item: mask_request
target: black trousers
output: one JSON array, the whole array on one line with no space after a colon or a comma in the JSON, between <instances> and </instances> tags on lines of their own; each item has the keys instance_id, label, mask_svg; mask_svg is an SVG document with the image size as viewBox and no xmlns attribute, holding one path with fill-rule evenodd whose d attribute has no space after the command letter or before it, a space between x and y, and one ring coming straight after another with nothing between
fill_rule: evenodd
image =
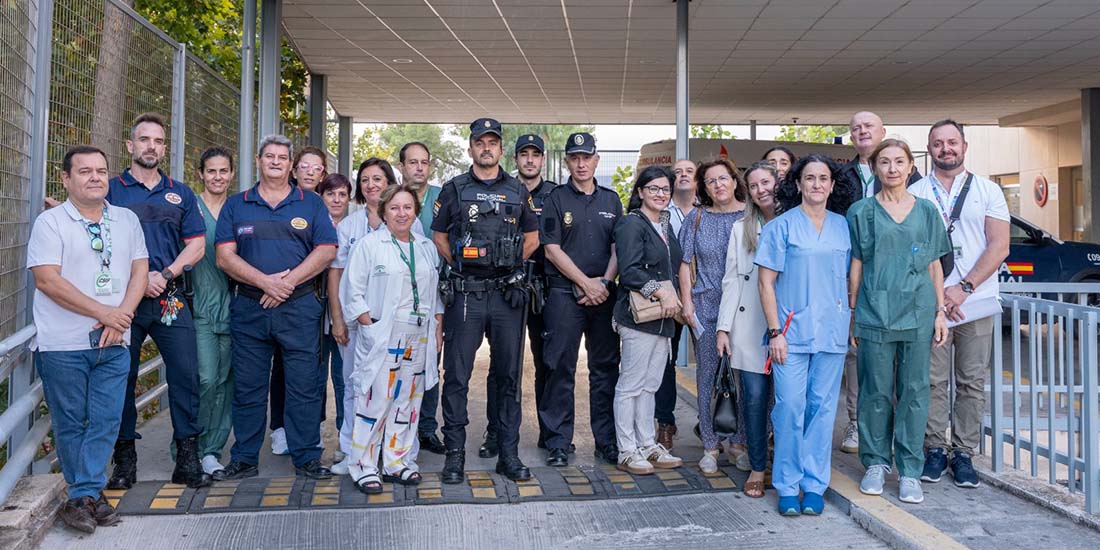
<instances>
[{"instance_id":1,"label":"black trousers","mask_svg":"<svg viewBox=\"0 0 1100 550\"><path fill-rule=\"evenodd\" d=\"M655 395L655 417L658 423L675 425L675 417L674 412L677 399L675 366L677 361L679 346L684 325L677 323L671 343L672 349L671 356L665 368L661 384Z\"/></svg>"},{"instance_id":2,"label":"black trousers","mask_svg":"<svg viewBox=\"0 0 1100 550\"><path fill-rule=\"evenodd\" d=\"M584 336L588 359L590 416L592 431L597 447L614 444L616 440L613 403L615 386L618 380L620 357L619 338L612 328L614 300L610 298L598 306L578 305L570 288L551 288L544 313L546 341L545 347L546 377L542 401L538 406L538 415L547 432L545 443L547 448L567 449L573 442L575 403L575 376L581 337Z\"/></svg>"},{"instance_id":3,"label":"black trousers","mask_svg":"<svg viewBox=\"0 0 1100 550\"><path fill-rule=\"evenodd\" d=\"M534 365L534 391L536 403L536 409L542 401L546 375L543 358L544 338L544 320L542 314L533 314L529 313L527 321L528 339ZM487 432L497 434L497 401L495 375L491 367L486 380L487 397L486 404ZM539 420L539 445L544 446L546 435L546 429L540 417Z\"/></svg>"},{"instance_id":4,"label":"black trousers","mask_svg":"<svg viewBox=\"0 0 1100 550\"><path fill-rule=\"evenodd\" d=\"M520 344L523 336L521 326L524 306L515 309L505 300L502 291L497 291L457 294L451 306L446 308L444 315L445 340L443 366L442 412L444 423L442 430L445 447L450 450L464 449L466 442L465 430L468 423L468 390L476 353L484 338L488 337L490 345L490 367L495 385L497 429L501 457L518 456L519 431L521 422L521 410L519 399L521 369Z\"/></svg>"}]
</instances>

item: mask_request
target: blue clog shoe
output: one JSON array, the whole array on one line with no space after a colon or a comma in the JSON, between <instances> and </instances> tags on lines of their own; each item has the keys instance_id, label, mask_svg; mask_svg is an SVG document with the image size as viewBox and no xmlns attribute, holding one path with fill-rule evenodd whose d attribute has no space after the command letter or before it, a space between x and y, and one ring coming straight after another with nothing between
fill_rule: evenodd
<instances>
[{"instance_id":1,"label":"blue clog shoe","mask_svg":"<svg viewBox=\"0 0 1100 550\"><path fill-rule=\"evenodd\" d=\"M798 496L781 496L778 500L778 511L780 515L787 516L796 516L800 515L799 507L800 507Z\"/></svg>"},{"instance_id":2,"label":"blue clog shoe","mask_svg":"<svg viewBox=\"0 0 1100 550\"><path fill-rule=\"evenodd\" d=\"M804 493L803 496L801 506L803 514L810 515L818 515L822 514L824 507L824 501L822 495L814 493Z\"/></svg>"}]
</instances>

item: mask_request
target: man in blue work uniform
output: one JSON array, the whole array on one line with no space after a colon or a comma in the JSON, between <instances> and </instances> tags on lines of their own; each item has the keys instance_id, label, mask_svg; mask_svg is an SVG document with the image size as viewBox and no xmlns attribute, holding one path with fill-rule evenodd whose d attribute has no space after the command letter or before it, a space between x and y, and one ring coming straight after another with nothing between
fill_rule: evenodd
<instances>
[{"instance_id":1,"label":"man in blue work uniform","mask_svg":"<svg viewBox=\"0 0 1100 550\"><path fill-rule=\"evenodd\" d=\"M618 462L613 402L620 358L618 337L612 328L613 298L617 264L612 233L615 225L622 214L622 202L615 191L598 185L594 175L599 160L593 135L581 132L570 135L565 146L566 163L570 173L569 181L550 193L542 213L540 239L545 250L548 296L544 318L546 326L546 379L543 399L537 413L549 432L544 445L548 450L547 466L566 467L574 430L575 377L580 341L583 334L587 351L590 393L590 414L596 456L610 463Z\"/></svg>"},{"instance_id":2,"label":"man in blue work uniform","mask_svg":"<svg viewBox=\"0 0 1100 550\"><path fill-rule=\"evenodd\" d=\"M257 185L228 199L219 217L216 233L217 264L236 284L230 308L234 386L233 413L234 444L231 450L231 462L217 479L241 479L258 475L258 453L263 441L272 359L276 349L282 351L286 384L285 428L289 450L298 476L326 480L332 473L321 464L319 431L323 385L319 362L322 308L317 278L336 257L337 234L321 197L289 183L292 144L284 135L266 136L259 145L258 165L260 180Z\"/></svg>"},{"instance_id":3,"label":"man in blue work uniform","mask_svg":"<svg viewBox=\"0 0 1100 550\"><path fill-rule=\"evenodd\" d=\"M468 153L473 161L470 171L447 182L441 191L432 225L433 239L442 257L450 267L450 274L440 284L445 307L444 322L443 435L447 453L440 481L451 484L461 483L464 478L468 386L476 352L487 334L491 347L491 368L496 374L499 453L496 471L513 480L529 480L531 471L519 460L518 447L521 412L519 402L522 365L521 347L527 295L523 271L524 260L530 256L538 245L538 221L528 189L498 165L502 155L500 122L484 117L472 122Z\"/></svg>"},{"instance_id":4,"label":"man in blue work uniform","mask_svg":"<svg viewBox=\"0 0 1100 550\"><path fill-rule=\"evenodd\" d=\"M109 182L108 203L132 210L140 219L149 255L148 285L131 324L130 367L120 428L114 451L114 469L108 484L109 489L130 489L136 480L137 459L135 446L137 413L134 394L143 342L149 335L154 340L164 361L176 454L172 482L198 488L210 484L212 478L203 472L198 455L198 437L204 429L198 422L199 398L196 335L190 304L184 300L183 270L197 263L204 256L205 226L194 194L184 183L171 180L158 167L165 154L165 125L160 115L145 113L134 119L126 146L132 157L131 166Z\"/></svg>"},{"instance_id":5,"label":"man in blue work uniform","mask_svg":"<svg viewBox=\"0 0 1100 550\"><path fill-rule=\"evenodd\" d=\"M536 301L533 295L527 318L528 337L534 366L534 383L536 407L541 402L545 385L545 369L543 359L543 326L542 303L545 299L543 291L545 287L545 257L543 249L540 245L528 261L528 276L539 281L536 285L530 285L532 292L543 293ZM536 214L541 217L544 202L557 183L542 178L545 146L543 139L534 133L519 136L515 145L515 160L517 168L517 178L528 188ZM489 372L486 382L487 395L486 406L487 426L485 439L479 450L479 457L486 458L497 456L499 444L496 413L497 402L495 372ZM546 429L540 417L538 447L545 448Z\"/></svg>"}]
</instances>

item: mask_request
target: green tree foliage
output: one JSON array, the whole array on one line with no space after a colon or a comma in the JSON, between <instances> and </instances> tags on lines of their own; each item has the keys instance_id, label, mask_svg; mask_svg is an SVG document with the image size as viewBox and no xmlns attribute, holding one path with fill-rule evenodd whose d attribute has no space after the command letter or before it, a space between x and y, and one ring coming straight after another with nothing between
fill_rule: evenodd
<instances>
[{"instance_id":1,"label":"green tree foliage","mask_svg":"<svg viewBox=\"0 0 1100 550\"><path fill-rule=\"evenodd\" d=\"M849 128L845 126L795 125L786 125L781 128L777 141L782 141L832 144L835 136L843 136L849 133Z\"/></svg>"},{"instance_id":2,"label":"green tree foliage","mask_svg":"<svg viewBox=\"0 0 1100 550\"><path fill-rule=\"evenodd\" d=\"M737 139L735 135L730 131L725 129L720 125L692 125L689 129L691 139L692 138L715 139Z\"/></svg>"},{"instance_id":3,"label":"green tree foliage","mask_svg":"<svg viewBox=\"0 0 1100 550\"><path fill-rule=\"evenodd\" d=\"M626 165L618 167L612 177L612 185L618 194L625 209L628 203L634 182L633 166Z\"/></svg>"}]
</instances>

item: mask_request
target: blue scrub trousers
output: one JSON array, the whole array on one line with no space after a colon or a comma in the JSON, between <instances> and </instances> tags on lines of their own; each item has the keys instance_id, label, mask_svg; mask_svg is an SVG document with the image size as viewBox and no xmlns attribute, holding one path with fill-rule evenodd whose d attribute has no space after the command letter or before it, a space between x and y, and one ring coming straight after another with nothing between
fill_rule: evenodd
<instances>
[{"instance_id":1,"label":"blue scrub trousers","mask_svg":"<svg viewBox=\"0 0 1100 550\"><path fill-rule=\"evenodd\" d=\"M318 427L321 421L321 396L324 389L320 370L321 302L311 293L288 301L277 307L266 310L254 299L241 295L234 296L230 305L233 346L234 395L233 400L233 429L236 440L231 450L231 460L256 465L259 461L259 451L263 441L272 360L277 348L282 352L286 384L286 402L284 424L289 449L294 466L302 466L310 461L319 459L321 453Z\"/></svg>"},{"instance_id":2,"label":"blue scrub trousers","mask_svg":"<svg viewBox=\"0 0 1100 550\"><path fill-rule=\"evenodd\" d=\"M797 496L800 492L822 495L828 487L830 478L833 428L845 353L789 353L786 363L781 365L773 364L773 378L775 401L772 417L775 440L772 483L780 497Z\"/></svg>"}]
</instances>

